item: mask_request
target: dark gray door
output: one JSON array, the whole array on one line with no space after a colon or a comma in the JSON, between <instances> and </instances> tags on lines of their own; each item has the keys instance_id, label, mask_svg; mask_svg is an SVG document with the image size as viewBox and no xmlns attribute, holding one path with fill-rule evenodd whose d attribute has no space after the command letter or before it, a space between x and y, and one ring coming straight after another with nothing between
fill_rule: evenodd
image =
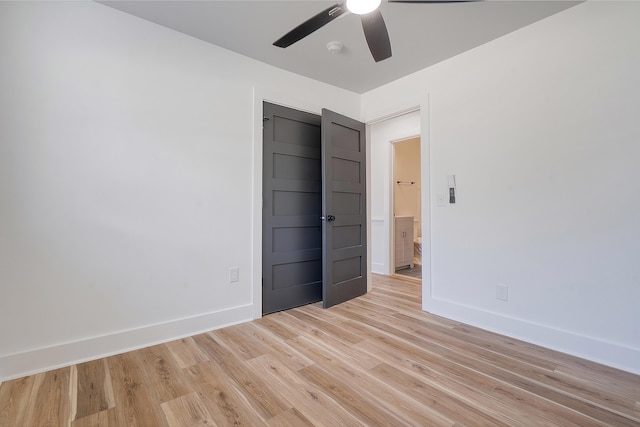
<instances>
[{"instance_id":1,"label":"dark gray door","mask_svg":"<svg viewBox=\"0 0 640 427\"><path fill-rule=\"evenodd\" d=\"M323 307L329 307L366 293L367 284L366 199L366 161L365 126L361 123L323 108L322 115L323 222Z\"/></svg>"},{"instance_id":2,"label":"dark gray door","mask_svg":"<svg viewBox=\"0 0 640 427\"><path fill-rule=\"evenodd\" d=\"M322 300L322 221L321 120L319 116L264 102L263 107L264 117L263 130L263 314L274 312Z\"/></svg>"}]
</instances>

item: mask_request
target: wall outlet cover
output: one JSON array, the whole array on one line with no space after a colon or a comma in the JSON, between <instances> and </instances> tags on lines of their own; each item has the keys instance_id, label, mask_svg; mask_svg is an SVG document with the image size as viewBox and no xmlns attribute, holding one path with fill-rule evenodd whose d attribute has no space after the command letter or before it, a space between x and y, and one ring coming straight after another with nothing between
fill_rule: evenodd
<instances>
[{"instance_id":1,"label":"wall outlet cover","mask_svg":"<svg viewBox=\"0 0 640 427\"><path fill-rule=\"evenodd\" d=\"M496 299L503 301L508 301L508 286L500 284L499 283L496 287Z\"/></svg>"}]
</instances>

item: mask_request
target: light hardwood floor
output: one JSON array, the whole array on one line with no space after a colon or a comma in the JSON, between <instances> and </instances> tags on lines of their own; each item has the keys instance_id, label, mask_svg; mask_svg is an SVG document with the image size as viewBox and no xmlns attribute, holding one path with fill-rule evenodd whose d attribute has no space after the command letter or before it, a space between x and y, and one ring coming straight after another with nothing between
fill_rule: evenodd
<instances>
[{"instance_id":1,"label":"light hardwood floor","mask_svg":"<svg viewBox=\"0 0 640 427\"><path fill-rule=\"evenodd\" d=\"M372 293L326 310L315 304L266 316L259 320L164 344L2 383L0 387L0 426L181 426L244 425L294 426L315 425L352 426L360 425L515 426L640 426L640 377L425 313L420 310L420 287L412 282L375 275Z\"/></svg>"}]
</instances>

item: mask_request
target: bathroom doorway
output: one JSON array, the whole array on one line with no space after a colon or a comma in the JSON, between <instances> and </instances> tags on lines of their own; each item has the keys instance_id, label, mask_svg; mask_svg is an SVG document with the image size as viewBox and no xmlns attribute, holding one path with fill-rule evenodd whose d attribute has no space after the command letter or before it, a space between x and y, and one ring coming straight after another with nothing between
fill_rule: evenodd
<instances>
[{"instance_id":1,"label":"bathroom doorway","mask_svg":"<svg viewBox=\"0 0 640 427\"><path fill-rule=\"evenodd\" d=\"M405 277L422 280L422 238L421 185L421 168L420 137L413 137L392 142L392 160L393 180L392 185L394 224L393 244L394 248L394 273Z\"/></svg>"}]
</instances>

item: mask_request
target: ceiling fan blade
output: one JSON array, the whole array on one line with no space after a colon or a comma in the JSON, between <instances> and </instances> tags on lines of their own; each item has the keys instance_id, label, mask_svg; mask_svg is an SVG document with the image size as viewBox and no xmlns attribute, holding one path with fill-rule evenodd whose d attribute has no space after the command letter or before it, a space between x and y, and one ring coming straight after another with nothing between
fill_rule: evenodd
<instances>
[{"instance_id":1,"label":"ceiling fan blade","mask_svg":"<svg viewBox=\"0 0 640 427\"><path fill-rule=\"evenodd\" d=\"M344 14L348 11L344 5L344 4L337 3L321 12L299 25L272 44L278 47L285 48L291 45L319 29L333 20Z\"/></svg>"},{"instance_id":2,"label":"ceiling fan blade","mask_svg":"<svg viewBox=\"0 0 640 427\"><path fill-rule=\"evenodd\" d=\"M379 62L392 56L390 41L387 29L383 17L379 10L376 10L372 12L361 16L363 29L368 46L375 61Z\"/></svg>"}]
</instances>

